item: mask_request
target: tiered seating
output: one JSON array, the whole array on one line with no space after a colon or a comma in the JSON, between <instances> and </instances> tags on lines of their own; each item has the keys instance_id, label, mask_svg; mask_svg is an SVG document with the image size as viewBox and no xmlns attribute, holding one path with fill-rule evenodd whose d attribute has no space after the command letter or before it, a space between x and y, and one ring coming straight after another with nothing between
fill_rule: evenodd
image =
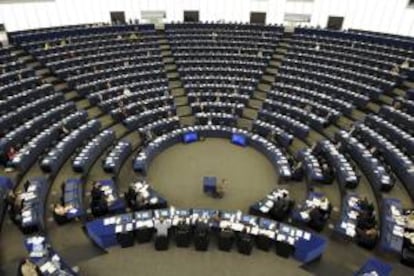
<instances>
[{"instance_id":1,"label":"tiered seating","mask_svg":"<svg viewBox=\"0 0 414 276\"><path fill-rule=\"evenodd\" d=\"M114 131L110 129L106 129L100 133L94 138L87 143L81 150L77 156L73 159L72 166L74 171L84 173L88 172L90 168L99 156L112 144L116 137Z\"/></svg>"},{"instance_id":2,"label":"tiered seating","mask_svg":"<svg viewBox=\"0 0 414 276\"><path fill-rule=\"evenodd\" d=\"M290 40L288 52L279 71L278 79L281 79L281 84L276 85L280 87L288 86L285 90L296 94L299 87L301 95L306 97L310 94L304 95L302 91L311 91L316 92L323 91L327 95L335 95L336 102L312 98L316 101L325 101L329 106L336 105L338 110L345 113L349 112L352 105L364 108L368 101L377 99L383 93L392 89L401 80L397 73L390 72L396 64L400 65L409 56L409 51L402 49L392 54L388 52L391 47L374 44L366 37L359 35L351 35L346 33L313 29L296 28L293 36Z\"/></svg>"},{"instance_id":3,"label":"tiered seating","mask_svg":"<svg viewBox=\"0 0 414 276\"><path fill-rule=\"evenodd\" d=\"M304 172L304 174L306 181L312 184L324 181L325 177L324 178L324 173L322 169L318 159L314 156L311 149L303 149L299 151L298 152L296 158L300 163L301 161L301 166Z\"/></svg>"},{"instance_id":4,"label":"tiered seating","mask_svg":"<svg viewBox=\"0 0 414 276\"><path fill-rule=\"evenodd\" d=\"M261 109L258 114L258 119L271 124L282 128L287 131L292 132L296 137L304 139L308 136L310 129L308 126L301 122L286 115L275 112L270 111L266 109Z\"/></svg>"},{"instance_id":5,"label":"tiered seating","mask_svg":"<svg viewBox=\"0 0 414 276\"><path fill-rule=\"evenodd\" d=\"M314 149L314 153L317 155L322 155L329 162L330 166L334 169L337 179L337 180L341 187L349 189L355 188L358 184L359 180L353 167L345 157L335 146L335 145L328 140L324 140L317 143L316 147Z\"/></svg>"},{"instance_id":6,"label":"tiered seating","mask_svg":"<svg viewBox=\"0 0 414 276\"><path fill-rule=\"evenodd\" d=\"M282 181L293 178L288 158L282 148L291 145L294 137L307 138L311 128L322 132L342 115L350 116L355 107L364 108L369 101L378 99L383 93L392 89L403 78L391 70L410 56L407 45L390 38L390 46L385 45L372 34L342 33L298 28L290 41L286 57L278 71L277 80L267 93L262 107L252 125L253 133L234 128L250 99L281 38L283 27L230 24L166 24L166 35L193 114L200 125L182 129L169 86L158 42L159 37L152 26L77 26L30 33L16 33L11 35L11 40L16 41L83 96L131 130L137 130L148 138L147 145L134 160L134 170L145 174L152 159L166 147L184 140L184 135L192 131L197 136L209 136L233 139L233 135L243 135L247 144L259 150L272 162ZM17 147L18 151L11 164L25 172L44 153L48 150L39 165L44 172L54 174L79 149L72 163L73 170L86 174L96 160L115 141L115 133L111 130L100 131L101 125L98 120L87 121L87 112L77 110L74 103L65 101L64 95L47 84L42 85L32 69L27 69L6 49L0 49L0 132L6 134L0 140L0 150L2 155L11 147ZM327 182L329 170L333 169L341 188L355 188L360 180L345 154L352 158L366 176L375 191L389 191L393 186L391 167L414 199L414 167L411 160L414 155L414 135L413 102L408 99L399 99L399 105L381 107L377 115L370 115L351 132L341 131L335 134L336 145L328 140L321 140L314 148L300 150L297 154L298 167L310 184ZM26 188L22 216L23 230L27 233L43 229L44 205L49 186L46 179L31 179ZM343 201L342 217L335 230L349 237L358 236L358 219L361 201L357 195L348 194ZM82 180L66 181L63 190L62 205L72 207L67 216L73 218L84 214L82 199ZM131 142L121 140L108 154L103 163L104 170L116 175L132 150ZM108 204L108 210L114 212L124 211L126 205L119 196L114 180L102 180L99 187ZM254 207L263 214L269 213L285 195L280 191L275 191ZM393 217L389 223L389 209L395 210L399 205L392 202L397 207L385 206L383 229L388 232L399 222ZM288 200L280 209L285 212L269 214L280 221L291 210L292 202ZM148 192L149 186L134 185L135 197ZM311 193L301 212L314 204L315 194ZM395 251L399 246L390 245L392 237L385 236L380 238ZM104 224L103 230L109 225L123 223L118 221ZM0 188L1 198L9 190ZM0 203L0 213L4 206Z\"/></svg>"},{"instance_id":7,"label":"tiered seating","mask_svg":"<svg viewBox=\"0 0 414 276\"><path fill-rule=\"evenodd\" d=\"M54 142L58 141L62 132L63 127L70 131L78 127L85 122L87 118L87 111L78 111L53 124L49 127L43 130L29 141L28 143L23 146L12 160L12 165L17 168L21 171L26 171L37 159L45 150L54 144Z\"/></svg>"},{"instance_id":8,"label":"tiered seating","mask_svg":"<svg viewBox=\"0 0 414 276\"><path fill-rule=\"evenodd\" d=\"M379 160L373 156L369 150L360 142L354 137L350 134L343 130L342 130L335 134L335 139L340 143L340 147L343 152L347 152L351 157L358 165L369 181L375 191L388 191L392 189L394 185L393 180Z\"/></svg>"},{"instance_id":9,"label":"tiered seating","mask_svg":"<svg viewBox=\"0 0 414 276\"><path fill-rule=\"evenodd\" d=\"M76 148L80 146L86 140L90 137L92 137L98 133L101 126L100 121L96 120L92 120L74 130L70 134L65 137L51 150L47 154L42 160L40 164L43 171L48 172L55 173L70 156Z\"/></svg>"},{"instance_id":10,"label":"tiered seating","mask_svg":"<svg viewBox=\"0 0 414 276\"><path fill-rule=\"evenodd\" d=\"M263 109L267 110L272 112L281 113L292 118L308 124L312 127L318 130L322 130L326 127L328 123L327 119L319 116L312 112L309 112L299 107L288 104L278 101L270 99L266 99L263 104Z\"/></svg>"},{"instance_id":11,"label":"tiered seating","mask_svg":"<svg viewBox=\"0 0 414 276\"><path fill-rule=\"evenodd\" d=\"M132 146L130 142L126 140L120 140L116 145L109 153L106 157L103 163L103 169L107 172L117 174L119 171L122 165L128 156L131 154L132 150Z\"/></svg>"},{"instance_id":12,"label":"tiered seating","mask_svg":"<svg viewBox=\"0 0 414 276\"><path fill-rule=\"evenodd\" d=\"M28 141L42 130L53 124L58 121L61 120L70 114L76 111L76 105L72 102L67 102L50 109L42 114L33 118L33 119L27 121L23 124L11 131L7 133L4 137L0 139L0 150L2 153L6 153L8 148L12 147L11 146L19 148L26 142Z\"/></svg>"},{"instance_id":13,"label":"tiered seating","mask_svg":"<svg viewBox=\"0 0 414 276\"><path fill-rule=\"evenodd\" d=\"M367 126L363 124L358 124L355 128L355 135L370 146L375 148L375 149L392 169L393 171L399 178L406 188L411 197L414 198L414 185L412 185L414 178L414 166L411 160L392 143L386 138Z\"/></svg>"},{"instance_id":14,"label":"tiered seating","mask_svg":"<svg viewBox=\"0 0 414 276\"><path fill-rule=\"evenodd\" d=\"M242 109L255 88L278 42L281 35L282 28L274 26L258 26L234 24L196 24L166 24L166 32L180 77L183 82L187 94L191 95L190 100L192 110L196 117L200 119L207 117L232 125L234 122L221 113L231 114L236 117L240 115ZM205 115L196 115L199 113L205 113Z\"/></svg>"},{"instance_id":15,"label":"tiered seating","mask_svg":"<svg viewBox=\"0 0 414 276\"><path fill-rule=\"evenodd\" d=\"M414 117L408 114L389 106L382 106L380 110L379 109L379 114L391 122L392 122L398 126L405 130L412 135L414 135Z\"/></svg>"},{"instance_id":16,"label":"tiered seating","mask_svg":"<svg viewBox=\"0 0 414 276\"><path fill-rule=\"evenodd\" d=\"M390 122L386 120L389 117L385 117L385 119L373 114L369 114L365 119L365 124L382 135L386 138L391 141L395 144L404 152L410 157L414 156L414 137L402 129Z\"/></svg>"}]
</instances>

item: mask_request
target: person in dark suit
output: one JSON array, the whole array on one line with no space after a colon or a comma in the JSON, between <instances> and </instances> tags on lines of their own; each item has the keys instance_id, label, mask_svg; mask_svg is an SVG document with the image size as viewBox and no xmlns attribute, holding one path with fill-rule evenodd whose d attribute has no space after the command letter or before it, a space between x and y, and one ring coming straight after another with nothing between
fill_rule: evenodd
<instances>
[{"instance_id":1,"label":"person in dark suit","mask_svg":"<svg viewBox=\"0 0 414 276\"><path fill-rule=\"evenodd\" d=\"M92 188L91 193L92 200L94 200L98 201L99 199L103 197L103 191L101 189L101 184L99 182L95 182Z\"/></svg>"}]
</instances>

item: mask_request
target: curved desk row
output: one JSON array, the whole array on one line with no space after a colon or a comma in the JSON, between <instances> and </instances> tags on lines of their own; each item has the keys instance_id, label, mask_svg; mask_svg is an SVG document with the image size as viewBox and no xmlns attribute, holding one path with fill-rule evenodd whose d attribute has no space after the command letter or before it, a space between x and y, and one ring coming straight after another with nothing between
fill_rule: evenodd
<instances>
[{"instance_id":1,"label":"curved desk row","mask_svg":"<svg viewBox=\"0 0 414 276\"><path fill-rule=\"evenodd\" d=\"M126 140L120 140L116 145L108 154L104 160L103 163L103 168L105 172L117 174L119 171L122 165L132 151L132 145L130 141Z\"/></svg>"},{"instance_id":2,"label":"curved desk row","mask_svg":"<svg viewBox=\"0 0 414 276\"><path fill-rule=\"evenodd\" d=\"M155 139L144 149L140 152L134 161L133 166L135 171L145 175L147 173L149 165L154 158L165 149L174 145L175 144L185 141L185 135L190 133L195 137L191 140L196 142L199 138L199 136L230 139L235 135L241 135L245 141L245 145L249 145L265 155L268 159L275 167L277 172L282 180L289 180L291 176L291 169L287 159L283 152L270 142L264 138L256 134L253 134L245 130L231 127L212 125L195 126L186 128L176 129Z\"/></svg>"},{"instance_id":3,"label":"curved desk row","mask_svg":"<svg viewBox=\"0 0 414 276\"><path fill-rule=\"evenodd\" d=\"M60 135L62 126L69 130L72 130L78 127L82 124L87 121L87 112L83 110L84 111L78 111L67 116L63 119L55 123L48 128L43 130L29 141L18 153L12 160L13 166L24 172L24 171L28 170L37 159L40 154L52 145L57 139L58 141Z\"/></svg>"},{"instance_id":4,"label":"curved desk row","mask_svg":"<svg viewBox=\"0 0 414 276\"><path fill-rule=\"evenodd\" d=\"M379 191L389 191L393 188L394 184L393 180L380 161L376 158L373 155L364 145L349 133L343 130L338 131L340 132L335 133L335 139L341 143L340 149L348 153L351 157L358 165L365 175L369 181L374 190Z\"/></svg>"},{"instance_id":5,"label":"curved desk row","mask_svg":"<svg viewBox=\"0 0 414 276\"><path fill-rule=\"evenodd\" d=\"M116 137L115 132L111 129L105 129L91 140L83 147L79 153L74 159L72 163L73 170L80 173L87 173L91 167L101 154L115 141Z\"/></svg>"},{"instance_id":6,"label":"curved desk row","mask_svg":"<svg viewBox=\"0 0 414 276\"><path fill-rule=\"evenodd\" d=\"M167 209L161 209L150 211L143 211L123 214L91 221L86 224L86 229L89 236L98 246L104 249L117 245L119 236L127 234L136 234L139 241L140 235L146 230L152 232L146 241L150 241L155 225L161 222L167 223L169 228L175 228L181 225L186 225L191 228L200 223L207 225L212 231L230 231L236 233L245 233L255 238L261 237L267 239L270 244L277 248L289 247L293 252L294 258L300 262L307 263L320 257L324 251L326 246L326 239L318 235L299 229L288 224L282 223L264 218L243 214L239 211L230 212L210 209L177 209L173 208Z\"/></svg>"},{"instance_id":7,"label":"curved desk row","mask_svg":"<svg viewBox=\"0 0 414 276\"><path fill-rule=\"evenodd\" d=\"M9 147L18 145L23 143L28 140L35 135L52 124L66 117L70 114L76 111L76 106L74 102L68 102L52 108L42 114L35 117L16 128L12 131L8 132L4 137L0 139L0 151L5 154L9 148Z\"/></svg>"},{"instance_id":8,"label":"curved desk row","mask_svg":"<svg viewBox=\"0 0 414 276\"><path fill-rule=\"evenodd\" d=\"M55 251L48 242L46 236L37 235L35 236L27 237L24 241L25 247L29 254L29 260L37 267L39 272L44 276L74 276L79 274L73 270Z\"/></svg>"},{"instance_id":9,"label":"curved desk row","mask_svg":"<svg viewBox=\"0 0 414 276\"><path fill-rule=\"evenodd\" d=\"M356 188L359 182L359 179L353 167L342 153L340 153L333 143L328 140L322 140L316 144L314 151L315 155L322 154L329 163L330 166L334 169L338 182L342 188L351 189Z\"/></svg>"}]
</instances>

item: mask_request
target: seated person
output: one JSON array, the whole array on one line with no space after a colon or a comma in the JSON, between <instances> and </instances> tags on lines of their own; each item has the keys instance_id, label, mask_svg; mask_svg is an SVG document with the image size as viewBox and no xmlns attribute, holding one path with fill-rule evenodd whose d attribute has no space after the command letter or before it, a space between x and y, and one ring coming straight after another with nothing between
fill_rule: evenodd
<instances>
[{"instance_id":1,"label":"seated person","mask_svg":"<svg viewBox=\"0 0 414 276\"><path fill-rule=\"evenodd\" d=\"M102 186L99 182L95 182L92 188L91 193L92 200L98 200L103 197L104 197L104 193L101 189L101 185Z\"/></svg>"},{"instance_id":2,"label":"seated person","mask_svg":"<svg viewBox=\"0 0 414 276\"><path fill-rule=\"evenodd\" d=\"M105 197L103 196L101 197L96 199L92 199L90 207L91 207L92 212L93 216L98 217L106 215L109 211L108 203Z\"/></svg>"},{"instance_id":3,"label":"seated person","mask_svg":"<svg viewBox=\"0 0 414 276\"><path fill-rule=\"evenodd\" d=\"M144 191L141 193L137 194L134 209L137 210L141 210L146 208L146 207L149 203L149 193L148 191Z\"/></svg>"},{"instance_id":4,"label":"seated person","mask_svg":"<svg viewBox=\"0 0 414 276\"><path fill-rule=\"evenodd\" d=\"M63 224L69 221L67 217L68 212L74 207L72 205L64 206L60 204L56 204L53 208L53 216L57 224Z\"/></svg>"},{"instance_id":5,"label":"seated person","mask_svg":"<svg viewBox=\"0 0 414 276\"><path fill-rule=\"evenodd\" d=\"M326 212L319 207L315 207L317 208L313 208L309 213L309 215L310 221L309 219L308 225L312 228L317 231L322 231L329 216L328 217Z\"/></svg>"},{"instance_id":6,"label":"seated person","mask_svg":"<svg viewBox=\"0 0 414 276\"><path fill-rule=\"evenodd\" d=\"M274 205L273 206L269 212L271 217L276 220L282 220L286 218L290 211L293 206L293 202L289 199L289 197L287 193L283 193L283 196L274 201Z\"/></svg>"},{"instance_id":7,"label":"seated person","mask_svg":"<svg viewBox=\"0 0 414 276\"><path fill-rule=\"evenodd\" d=\"M16 273L20 276L34 276L41 275L39 268L33 263L28 259L26 259L22 261L19 266L18 273Z\"/></svg>"}]
</instances>

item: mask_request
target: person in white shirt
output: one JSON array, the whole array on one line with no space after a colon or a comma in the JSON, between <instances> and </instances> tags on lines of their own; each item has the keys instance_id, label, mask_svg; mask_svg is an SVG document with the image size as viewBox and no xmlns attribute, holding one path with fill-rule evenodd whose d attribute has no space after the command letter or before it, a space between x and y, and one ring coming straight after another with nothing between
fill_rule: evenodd
<instances>
[{"instance_id":1,"label":"person in white shirt","mask_svg":"<svg viewBox=\"0 0 414 276\"><path fill-rule=\"evenodd\" d=\"M123 95L127 97L131 95L132 94L129 88L127 87L125 87L123 91Z\"/></svg>"},{"instance_id":2,"label":"person in white shirt","mask_svg":"<svg viewBox=\"0 0 414 276\"><path fill-rule=\"evenodd\" d=\"M410 67L410 63L408 58L406 58L402 64L400 66L401 69L408 69Z\"/></svg>"}]
</instances>

